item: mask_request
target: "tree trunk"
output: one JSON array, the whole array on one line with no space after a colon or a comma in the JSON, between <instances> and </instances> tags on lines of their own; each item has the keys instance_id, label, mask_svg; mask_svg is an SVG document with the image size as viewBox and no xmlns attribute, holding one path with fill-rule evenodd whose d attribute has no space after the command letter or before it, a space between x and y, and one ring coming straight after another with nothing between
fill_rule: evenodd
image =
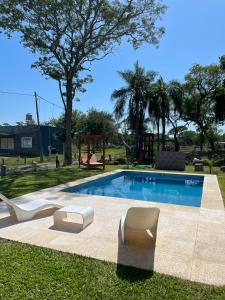
<instances>
[{"instance_id":1,"label":"tree trunk","mask_svg":"<svg viewBox=\"0 0 225 300\"><path fill-rule=\"evenodd\" d=\"M136 141L135 152L135 156L136 160L138 160L139 154L139 136L137 132L136 137Z\"/></svg>"},{"instance_id":2,"label":"tree trunk","mask_svg":"<svg viewBox=\"0 0 225 300\"><path fill-rule=\"evenodd\" d=\"M211 150L214 151L215 151L215 144L213 138L208 138L208 139L210 146Z\"/></svg>"},{"instance_id":3,"label":"tree trunk","mask_svg":"<svg viewBox=\"0 0 225 300\"><path fill-rule=\"evenodd\" d=\"M203 149L203 145L204 139L203 135L203 131L201 128L200 137L200 150L202 153Z\"/></svg>"},{"instance_id":4,"label":"tree trunk","mask_svg":"<svg viewBox=\"0 0 225 300\"><path fill-rule=\"evenodd\" d=\"M64 164L67 165L71 165L72 163L72 138L71 134L72 128L72 103L73 99L72 94L72 81L68 81L67 84L66 88L67 96L66 102L65 121L65 138L64 157Z\"/></svg>"},{"instance_id":5,"label":"tree trunk","mask_svg":"<svg viewBox=\"0 0 225 300\"><path fill-rule=\"evenodd\" d=\"M138 147L138 160L144 161L143 160L143 142L144 126L144 122L145 116L143 110L140 111L139 123L139 127L138 140L139 140Z\"/></svg>"},{"instance_id":6,"label":"tree trunk","mask_svg":"<svg viewBox=\"0 0 225 300\"><path fill-rule=\"evenodd\" d=\"M134 155L136 161L138 159L139 145L139 129L138 122L136 122L135 135L135 144Z\"/></svg>"},{"instance_id":7,"label":"tree trunk","mask_svg":"<svg viewBox=\"0 0 225 300\"><path fill-rule=\"evenodd\" d=\"M166 120L164 115L162 118L162 151L165 151L165 138L166 124Z\"/></svg>"},{"instance_id":8,"label":"tree trunk","mask_svg":"<svg viewBox=\"0 0 225 300\"><path fill-rule=\"evenodd\" d=\"M139 101L140 100L136 99L136 113L135 120L136 118L135 134L135 155L134 155L136 160L138 160L139 152L139 147L140 131L140 118L139 105Z\"/></svg>"},{"instance_id":9,"label":"tree trunk","mask_svg":"<svg viewBox=\"0 0 225 300\"><path fill-rule=\"evenodd\" d=\"M203 151L203 147L204 137L206 137L209 143L210 147L212 151L215 151L215 143L213 138L208 135L207 128L203 127L202 129L201 127L200 140L200 151Z\"/></svg>"},{"instance_id":10,"label":"tree trunk","mask_svg":"<svg viewBox=\"0 0 225 300\"><path fill-rule=\"evenodd\" d=\"M179 141L177 137L177 132L175 128L174 130L174 134L175 148L175 152L179 152L180 148L180 146Z\"/></svg>"},{"instance_id":11,"label":"tree trunk","mask_svg":"<svg viewBox=\"0 0 225 300\"><path fill-rule=\"evenodd\" d=\"M214 139L207 134L207 133L206 131L205 135L207 138L210 145L211 150L214 151L215 151L215 144Z\"/></svg>"},{"instance_id":12,"label":"tree trunk","mask_svg":"<svg viewBox=\"0 0 225 300\"><path fill-rule=\"evenodd\" d=\"M160 130L159 126L160 128L159 120L156 121L157 131L157 151L161 150L160 149Z\"/></svg>"}]
</instances>

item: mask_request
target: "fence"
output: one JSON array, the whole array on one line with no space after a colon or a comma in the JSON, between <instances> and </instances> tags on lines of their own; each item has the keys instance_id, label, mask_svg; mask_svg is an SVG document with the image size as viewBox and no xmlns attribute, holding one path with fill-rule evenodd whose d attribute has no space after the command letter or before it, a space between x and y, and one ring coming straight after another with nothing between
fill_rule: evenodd
<instances>
[{"instance_id":1,"label":"fence","mask_svg":"<svg viewBox=\"0 0 225 300\"><path fill-rule=\"evenodd\" d=\"M6 165L4 159L2 159L2 163L0 167L0 176L2 177L8 175L15 175L22 174L26 173L33 172L41 171L50 169L59 168L60 166L60 162L58 157L56 154L55 160L55 164L54 162L50 162L42 163L38 164L36 161L32 161L30 164L26 165L26 159L24 159L24 162L25 164L21 166L18 166Z\"/></svg>"}]
</instances>

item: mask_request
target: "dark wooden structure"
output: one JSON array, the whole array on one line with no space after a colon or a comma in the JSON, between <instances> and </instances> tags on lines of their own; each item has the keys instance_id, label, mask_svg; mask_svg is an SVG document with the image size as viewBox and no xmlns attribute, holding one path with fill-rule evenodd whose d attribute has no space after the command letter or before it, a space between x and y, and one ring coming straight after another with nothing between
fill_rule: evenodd
<instances>
[{"instance_id":1,"label":"dark wooden structure","mask_svg":"<svg viewBox=\"0 0 225 300\"><path fill-rule=\"evenodd\" d=\"M154 134L152 133L144 133L143 136L142 152L141 157L141 163L148 164L152 164L154 160Z\"/></svg>"},{"instance_id":2,"label":"dark wooden structure","mask_svg":"<svg viewBox=\"0 0 225 300\"><path fill-rule=\"evenodd\" d=\"M79 145L79 167L82 165L87 167L89 168L102 167L104 171L105 167L105 155L106 137L103 135L85 135L80 138ZM101 159L101 161L97 161L97 159L95 153L98 152L102 152ZM84 150L84 154L80 153L82 152L82 145L86 145L86 149Z\"/></svg>"}]
</instances>

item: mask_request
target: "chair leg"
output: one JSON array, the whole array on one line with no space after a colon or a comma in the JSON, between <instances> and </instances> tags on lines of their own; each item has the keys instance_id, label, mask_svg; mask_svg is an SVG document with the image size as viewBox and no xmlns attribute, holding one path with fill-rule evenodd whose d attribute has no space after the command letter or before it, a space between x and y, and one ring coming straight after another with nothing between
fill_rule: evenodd
<instances>
[{"instance_id":1,"label":"chair leg","mask_svg":"<svg viewBox=\"0 0 225 300\"><path fill-rule=\"evenodd\" d=\"M9 211L10 215L13 220L14 221L18 221L17 216L14 209L12 209L14 208L6 204Z\"/></svg>"}]
</instances>

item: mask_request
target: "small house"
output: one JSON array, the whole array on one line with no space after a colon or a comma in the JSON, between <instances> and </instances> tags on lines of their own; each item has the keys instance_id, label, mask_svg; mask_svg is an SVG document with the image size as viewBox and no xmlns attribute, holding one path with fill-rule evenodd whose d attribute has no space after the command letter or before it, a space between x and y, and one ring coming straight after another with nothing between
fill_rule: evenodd
<instances>
[{"instance_id":1,"label":"small house","mask_svg":"<svg viewBox=\"0 0 225 300\"><path fill-rule=\"evenodd\" d=\"M60 135L63 129L56 127L40 125L40 132L38 126L29 124L28 125L14 126L0 126L0 156L11 156L15 155L26 156L40 156L41 146L42 146L44 156L49 154L49 149L60 154L63 153L63 143L60 139ZM40 142L40 133L41 135L42 145Z\"/></svg>"}]
</instances>

